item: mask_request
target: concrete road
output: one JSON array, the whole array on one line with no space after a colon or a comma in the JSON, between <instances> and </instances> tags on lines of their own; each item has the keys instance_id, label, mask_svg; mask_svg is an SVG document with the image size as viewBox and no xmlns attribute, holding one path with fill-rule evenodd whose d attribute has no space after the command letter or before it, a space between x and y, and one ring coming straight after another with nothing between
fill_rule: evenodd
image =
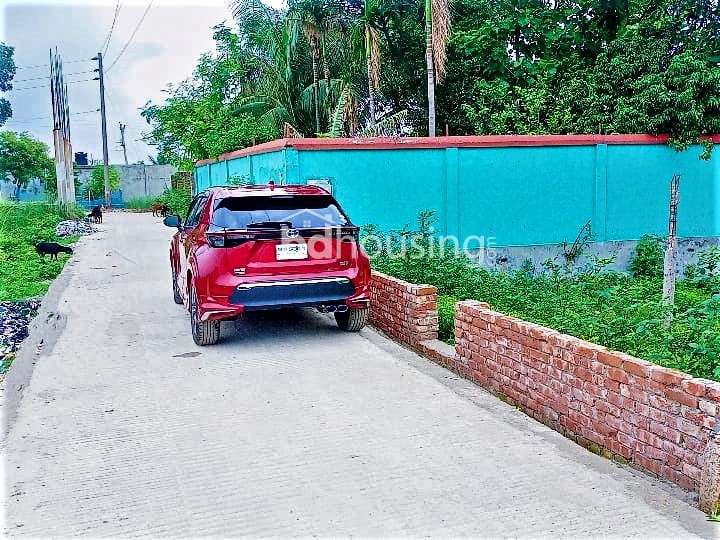
<instances>
[{"instance_id":1,"label":"concrete road","mask_svg":"<svg viewBox=\"0 0 720 540\"><path fill-rule=\"evenodd\" d=\"M359 334L341 333L331 319L311 311L266 314L223 326L223 342L209 349L193 346L186 313L172 302L167 257L169 231L150 215L107 214L103 233L82 240L71 263L51 291L40 319L47 334L39 355L32 350L20 358L4 390L5 412L10 430L4 442L6 530L9 535L172 536L400 536L712 536L713 529L680 491L589 453L479 389L394 344L368 329ZM16 389L25 385L19 404Z\"/></svg>"}]
</instances>

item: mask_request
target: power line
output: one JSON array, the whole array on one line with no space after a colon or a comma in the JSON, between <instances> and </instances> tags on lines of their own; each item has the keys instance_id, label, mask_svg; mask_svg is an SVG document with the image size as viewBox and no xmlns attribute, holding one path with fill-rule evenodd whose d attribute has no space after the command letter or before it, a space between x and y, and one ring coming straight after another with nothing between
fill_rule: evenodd
<instances>
[{"instance_id":1,"label":"power line","mask_svg":"<svg viewBox=\"0 0 720 540\"><path fill-rule=\"evenodd\" d=\"M25 69L35 69L45 67L49 67L51 64L36 64L38 65L22 66L16 66L16 69L20 70ZM76 60L63 61L64 64L78 63L85 62L89 62L92 60L84 59L74 59Z\"/></svg>"},{"instance_id":2,"label":"power line","mask_svg":"<svg viewBox=\"0 0 720 540\"><path fill-rule=\"evenodd\" d=\"M11 117L9 120L13 122L18 122L22 123L30 121L42 119L47 118L51 118L51 115L43 115L39 116L33 117L17 120ZM70 113L70 116L74 116L95 113L99 111L99 109L94 109L92 110L83 111L72 113Z\"/></svg>"},{"instance_id":3,"label":"power line","mask_svg":"<svg viewBox=\"0 0 720 540\"><path fill-rule=\"evenodd\" d=\"M44 80L49 78L49 76L45 76L41 77L37 77L26 79L17 80L13 80L12 83L31 82L29 81L40 80ZM86 70L88 71L83 71L66 74L66 76L70 76L74 75L90 73L94 72L94 70Z\"/></svg>"},{"instance_id":4,"label":"power line","mask_svg":"<svg viewBox=\"0 0 720 540\"><path fill-rule=\"evenodd\" d=\"M121 5L120 0L117 0L116 4L113 18L110 29L103 43L102 47L103 56L107 53L110 43L111 38L114 30L117 19Z\"/></svg>"},{"instance_id":5,"label":"power line","mask_svg":"<svg viewBox=\"0 0 720 540\"><path fill-rule=\"evenodd\" d=\"M125 44L118 55L111 64L105 71L105 73L108 73L120 59L132 41L147 15L147 14L152 6L154 0L150 0L150 1L139 21L132 33L129 39Z\"/></svg>"},{"instance_id":6,"label":"power line","mask_svg":"<svg viewBox=\"0 0 720 540\"><path fill-rule=\"evenodd\" d=\"M51 86L52 85L46 84L48 85L40 85L28 87L18 88L14 88L10 90L8 92L22 91L41 88L47 88ZM96 79L83 79L85 80L73 81L66 81L66 84L73 84L91 81L95 80Z\"/></svg>"}]
</instances>

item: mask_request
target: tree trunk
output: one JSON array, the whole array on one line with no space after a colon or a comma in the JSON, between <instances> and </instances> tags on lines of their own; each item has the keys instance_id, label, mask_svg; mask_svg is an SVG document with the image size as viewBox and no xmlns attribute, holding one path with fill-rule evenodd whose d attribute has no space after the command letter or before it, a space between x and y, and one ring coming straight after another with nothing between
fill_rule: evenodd
<instances>
[{"instance_id":1,"label":"tree trunk","mask_svg":"<svg viewBox=\"0 0 720 540\"><path fill-rule=\"evenodd\" d=\"M427 75L428 116L428 137L436 137L435 101L435 74L433 54L432 23L432 13L431 0L426 0L425 14L426 18L425 24L426 34L426 53Z\"/></svg>"},{"instance_id":2,"label":"tree trunk","mask_svg":"<svg viewBox=\"0 0 720 540\"><path fill-rule=\"evenodd\" d=\"M369 109L370 115L371 125L375 125L376 121L376 115L374 94L374 90L370 74L371 70L370 64L370 60L368 58L368 80L369 102Z\"/></svg>"},{"instance_id":3,"label":"tree trunk","mask_svg":"<svg viewBox=\"0 0 720 540\"><path fill-rule=\"evenodd\" d=\"M365 35L365 43L367 62L367 67L369 107L371 125L375 125L376 121L376 116L375 101L372 71L372 50L370 34L368 28L366 28Z\"/></svg>"},{"instance_id":4,"label":"tree trunk","mask_svg":"<svg viewBox=\"0 0 720 540\"><path fill-rule=\"evenodd\" d=\"M315 113L316 137L320 132L320 121L319 98L319 91L318 58L318 51L317 42L314 38L311 48L313 80L313 93Z\"/></svg>"},{"instance_id":5,"label":"tree trunk","mask_svg":"<svg viewBox=\"0 0 720 540\"><path fill-rule=\"evenodd\" d=\"M330 72L327 60L325 45L325 39L324 34L321 38L323 61L323 66L324 76L326 87L327 115L328 115L329 123L333 113L333 103L331 98L330 77Z\"/></svg>"}]
</instances>

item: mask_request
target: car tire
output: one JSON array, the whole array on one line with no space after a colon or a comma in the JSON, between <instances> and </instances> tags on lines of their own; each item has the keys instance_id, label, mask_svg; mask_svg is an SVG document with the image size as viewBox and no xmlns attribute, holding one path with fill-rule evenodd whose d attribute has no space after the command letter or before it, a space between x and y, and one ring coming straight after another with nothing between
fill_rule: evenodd
<instances>
[{"instance_id":1,"label":"car tire","mask_svg":"<svg viewBox=\"0 0 720 540\"><path fill-rule=\"evenodd\" d=\"M183 301L177 281L177 276L174 270L172 272L172 278L173 298L175 303L179 305L183 305Z\"/></svg>"},{"instance_id":2,"label":"car tire","mask_svg":"<svg viewBox=\"0 0 720 540\"><path fill-rule=\"evenodd\" d=\"M350 332L358 332L366 325L369 314L369 308L351 308L344 312L335 312L334 316L337 324L340 329Z\"/></svg>"},{"instance_id":3,"label":"car tire","mask_svg":"<svg viewBox=\"0 0 720 540\"><path fill-rule=\"evenodd\" d=\"M191 327L193 340L196 345L203 346L213 345L217 343L220 337L220 321L216 320L202 321L200 320L197 294L195 288L191 286L190 293L190 311Z\"/></svg>"}]
</instances>

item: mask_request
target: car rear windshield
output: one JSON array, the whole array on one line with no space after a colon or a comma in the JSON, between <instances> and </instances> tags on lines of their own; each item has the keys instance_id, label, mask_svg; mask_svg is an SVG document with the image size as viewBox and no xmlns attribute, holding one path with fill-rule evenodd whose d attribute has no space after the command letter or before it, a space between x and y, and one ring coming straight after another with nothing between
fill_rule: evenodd
<instances>
[{"instance_id":1,"label":"car rear windshield","mask_svg":"<svg viewBox=\"0 0 720 540\"><path fill-rule=\"evenodd\" d=\"M330 195L306 195L302 196L284 195L268 196L229 197L216 202L211 221L211 230L227 229L240 230L255 226L273 227L273 224L282 224L295 228L319 228L343 226L351 224Z\"/></svg>"}]
</instances>

